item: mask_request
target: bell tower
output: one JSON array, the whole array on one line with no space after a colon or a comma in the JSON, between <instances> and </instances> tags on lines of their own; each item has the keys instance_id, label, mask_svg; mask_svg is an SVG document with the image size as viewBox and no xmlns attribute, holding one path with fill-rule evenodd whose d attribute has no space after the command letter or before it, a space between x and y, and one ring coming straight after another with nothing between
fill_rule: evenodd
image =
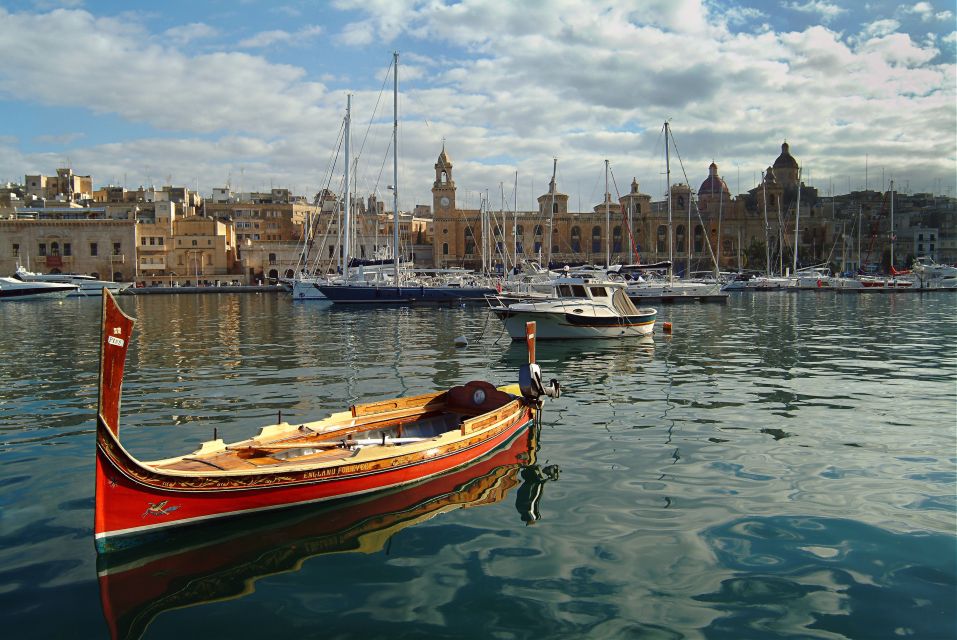
<instances>
[{"instance_id":1,"label":"bell tower","mask_svg":"<svg viewBox=\"0 0 957 640\"><path fill-rule=\"evenodd\" d=\"M432 188L433 198L433 214L437 216L450 214L456 207L455 195L456 189L452 174L452 163L447 154L443 140L442 150L435 165L435 181Z\"/></svg>"}]
</instances>

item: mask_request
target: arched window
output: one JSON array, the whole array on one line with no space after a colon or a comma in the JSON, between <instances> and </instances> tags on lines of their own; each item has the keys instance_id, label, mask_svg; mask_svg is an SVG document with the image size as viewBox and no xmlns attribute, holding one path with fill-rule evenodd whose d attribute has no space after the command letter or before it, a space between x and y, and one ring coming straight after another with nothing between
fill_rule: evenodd
<instances>
[{"instance_id":1,"label":"arched window","mask_svg":"<svg viewBox=\"0 0 957 640\"><path fill-rule=\"evenodd\" d=\"M541 225L536 225L534 228L534 253L540 253L543 245L543 236L544 230Z\"/></svg>"},{"instance_id":2,"label":"arched window","mask_svg":"<svg viewBox=\"0 0 957 640\"><path fill-rule=\"evenodd\" d=\"M50 243L50 256L59 256L60 252L59 243L54 241Z\"/></svg>"},{"instance_id":3,"label":"arched window","mask_svg":"<svg viewBox=\"0 0 957 640\"><path fill-rule=\"evenodd\" d=\"M292 278L294 277L294 273L292 269L287 269L287 271L285 273L285 277L288 278Z\"/></svg>"},{"instance_id":4,"label":"arched window","mask_svg":"<svg viewBox=\"0 0 957 640\"><path fill-rule=\"evenodd\" d=\"M677 225L675 232L675 251L680 253L685 251L685 235L686 237L685 227L682 225Z\"/></svg>"},{"instance_id":5,"label":"arched window","mask_svg":"<svg viewBox=\"0 0 957 640\"><path fill-rule=\"evenodd\" d=\"M684 206L684 198L681 194L677 198L676 203L678 208L683 208Z\"/></svg>"},{"instance_id":6,"label":"arched window","mask_svg":"<svg viewBox=\"0 0 957 640\"><path fill-rule=\"evenodd\" d=\"M268 256L268 260L270 265L275 265L276 263L276 254L274 253L269 253Z\"/></svg>"},{"instance_id":7,"label":"arched window","mask_svg":"<svg viewBox=\"0 0 957 640\"><path fill-rule=\"evenodd\" d=\"M555 213L559 213L559 204L558 202L554 202L552 205L552 212Z\"/></svg>"},{"instance_id":8,"label":"arched window","mask_svg":"<svg viewBox=\"0 0 957 640\"><path fill-rule=\"evenodd\" d=\"M600 253L601 251L602 230L600 226L597 225L592 228L592 253Z\"/></svg>"},{"instance_id":9,"label":"arched window","mask_svg":"<svg viewBox=\"0 0 957 640\"><path fill-rule=\"evenodd\" d=\"M524 253L523 243L524 229L522 225L516 225L515 249L516 253Z\"/></svg>"},{"instance_id":10,"label":"arched window","mask_svg":"<svg viewBox=\"0 0 957 640\"><path fill-rule=\"evenodd\" d=\"M667 229L665 225L660 225L657 230L657 234L656 253L662 254L667 252Z\"/></svg>"},{"instance_id":11,"label":"arched window","mask_svg":"<svg viewBox=\"0 0 957 640\"><path fill-rule=\"evenodd\" d=\"M640 214L641 212L641 203L636 201L634 211L636 214Z\"/></svg>"},{"instance_id":12,"label":"arched window","mask_svg":"<svg viewBox=\"0 0 957 640\"><path fill-rule=\"evenodd\" d=\"M694 253L702 253L704 248L703 243L704 233L703 229L701 225L696 225L694 232Z\"/></svg>"},{"instance_id":13,"label":"arched window","mask_svg":"<svg viewBox=\"0 0 957 640\"><path fill-rule=\"evenodd\" d=\"M494 229L494 235L497 239L502 237L502 229L500 225L496 225Z\"/></svg>"},{"instance_id":14,"label":"arched window","mask_svg":"<svg viewBox=\"0 0 957 640\"><path fill-rule=\"evenodd\" d=\"M516 228L516 237L519 238L523 236L524 234L524 229L523 225L517 225Z\"/></svg>"},{"instance_id":15,"label":"arched window","mask_svg":"<svg viewBox=\"0 0 957 640\"><path fill-rule=\"evenodd\" d=\"M275 281L278 280L278 271L275 269L271 269L268 274L268 276L271 281Z\"/></svg>"},{"instance_id":16,"label":"arched window","mask_svg":"<svg viewBox=\"0 0 957 640\"><path fill-rule=\"evenodd\" d=\"M571 229L570 238L570 244L571 248L574 253L581 253L581 231L579 226L575 226Z\"/></svg>"},{"instance_id":17,"label":"arched window","mask_svg":"<svg viewBox=\"0 0 957 640\"><path fill-rule=\"evenodd\" d=\"M471 228L466 228L464 233L465 237L465 254L470 255L474 254L475 250L475 242Z\"/></svg>"},{"instance_id":18,"label":"arched window","mask_svg":"<svg viewBox=\"0 0 957 640\"><path fill-rule=\"evenodd\" d=\"M613 230L612 244L613 246L612 251L619 254L622 250L622 226L615 226Z\"/></svg>"}]
</instances>

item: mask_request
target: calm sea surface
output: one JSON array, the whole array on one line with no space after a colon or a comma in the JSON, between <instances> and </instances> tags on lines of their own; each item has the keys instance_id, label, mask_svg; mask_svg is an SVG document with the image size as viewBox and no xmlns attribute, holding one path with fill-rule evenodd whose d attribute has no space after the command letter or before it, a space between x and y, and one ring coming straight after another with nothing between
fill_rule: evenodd
<instances>
[{"instance_id":1,"label":"calm sea surface","mask_svg":"<svg viewBox=\"0 0 957 640\"><path fill-rule=\"evenodd\" d=\"M0 618L5 638L127 637L344 638L955 638L957 620L957 297L950 294L846 295L807 293L734 294L728 305L660 306L659 320L674 323L673 337L658 333L649 341L540 343L538 359L546 376L561 380L565 395L545 406L540 430L531 429L506 452L450 480L360 504L313 509L193 531L184 543L154 547L99 568L92 538L95 411L100 303L92 300L0 303ZM252 435L276 418L307 421L356 402L426 392L476 378L512 383L525 354L482 307L345 309L275 294L121 296L121 306L138 320L128 360L120 429L124 445L143 460L182 454L217 432L228 441ZM117 579L102 598L98 570ZM455 348L456 336L467 336L468 348Z\"/></svg>"}]
</instances>

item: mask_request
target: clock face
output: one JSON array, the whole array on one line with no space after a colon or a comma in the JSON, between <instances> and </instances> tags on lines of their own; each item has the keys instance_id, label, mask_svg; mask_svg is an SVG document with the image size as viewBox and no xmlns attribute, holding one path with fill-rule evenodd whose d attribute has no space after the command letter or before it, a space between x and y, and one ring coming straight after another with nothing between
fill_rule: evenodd
<instances>
[{"instance_id":1,"label":"clock face","mask_svg":"<svg viewBox=\"0 0 957 640\"><path fill-rule=\"evenodd\" d=\"M442 207L448 207L450 203L450 201L448 197L443 196L440 200L440 203Z\"/></svg>"}]
</instances>

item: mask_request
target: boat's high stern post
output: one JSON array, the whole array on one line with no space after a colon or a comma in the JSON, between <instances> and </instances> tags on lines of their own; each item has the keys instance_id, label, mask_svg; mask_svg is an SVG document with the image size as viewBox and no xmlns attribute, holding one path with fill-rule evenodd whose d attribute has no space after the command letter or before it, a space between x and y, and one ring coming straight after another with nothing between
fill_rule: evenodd
<instances>
[{"instance_id":1,"label":"boat's high stern post","mask_svg":"<svg viewBox=\"0 0 957 640\"><path fill-rule=\"evenodd\" d=\"M98 418L115 437L119 438L119 415L124 365L134 323L133 319L124 313L108 289L104 288L102 296L103 301L98 404Z\"/></svg>"},{"instance_id":2,"label":"boat's high stern post","mask_svg":"<svg viewBox=\"0 0 957 640\"><path fill-rule=\"evenodd\" d=\"M541 399L542 395L554 398L560 397L560 385L556 379L552 379L546 388L542 380L541 368L535 363L536 347L536 324L533 320L526 323L526 343L528 351L529 360L528 364L521 366L519 374L519 385L523 396L530 401L534 402L537 406L541 406Z\"/></svg>"}]
</instances>

